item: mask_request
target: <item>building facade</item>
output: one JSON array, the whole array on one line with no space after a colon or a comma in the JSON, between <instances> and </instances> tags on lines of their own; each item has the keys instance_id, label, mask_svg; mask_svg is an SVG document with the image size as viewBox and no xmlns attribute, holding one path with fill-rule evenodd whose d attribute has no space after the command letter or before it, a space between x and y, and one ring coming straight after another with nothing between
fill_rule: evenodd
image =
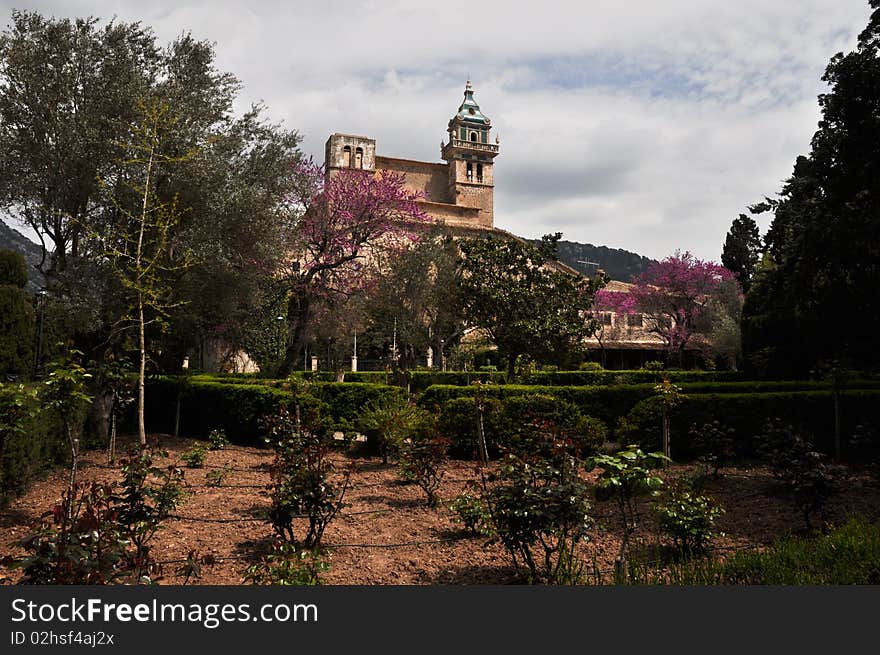
<instances>
[{"instance_id":1,"label":"building facade","mask_svg":"<svg viewBox=\"0 0 880 655\"><path fill-rule=\"evenodd\" d=\"M404 174L407 188L422 194L421 208L432 219L452 227L485 230L494 230L494 158L499 154L499 139L491 135L492 121L482 113L475 99L472 86L469 80L465 88L463 101L447 125L447 139L441 143L440 153L444 163L435 163L388 157L377 154L376 140L368 137L337 133L330 136L325 145L325 168L329 176L339 169L352 168L373 171L386 171Z\"/></svg>"}]
</instances>

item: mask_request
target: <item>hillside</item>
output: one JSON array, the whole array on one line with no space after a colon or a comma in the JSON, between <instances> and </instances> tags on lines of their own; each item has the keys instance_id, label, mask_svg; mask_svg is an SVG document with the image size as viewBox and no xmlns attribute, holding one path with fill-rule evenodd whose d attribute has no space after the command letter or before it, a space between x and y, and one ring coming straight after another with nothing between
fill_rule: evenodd
<instances>
[{"instance_id":1,"label":"hillside","mask_svg":"<svg viewBox=\"0 0 880 655\"><path fill-rule=\"evenodd\" d=\"M44 278L36 267L41 261L41 247L8 225L0 218L0 249L10 249L22 253L27 261L29 281L26 289L32 293L36 292L44 285Z\"/></svg>"},{"instance_id":2,"label":"hillside","mask_svg":"<svg viewBox=\"0 0 880 655\"><path fill-rule=\"evenodd\" d=\"M578 262L595 262L611 279L628 282L633 275L637 275L645 271L655 261L648 258L626 250L567 241L559 241L558 246L558 253L560 261L583 273L590 274L596 271L596 266ZM541 240L533 240L537 243Z\"/></svg>"}]
</instances>

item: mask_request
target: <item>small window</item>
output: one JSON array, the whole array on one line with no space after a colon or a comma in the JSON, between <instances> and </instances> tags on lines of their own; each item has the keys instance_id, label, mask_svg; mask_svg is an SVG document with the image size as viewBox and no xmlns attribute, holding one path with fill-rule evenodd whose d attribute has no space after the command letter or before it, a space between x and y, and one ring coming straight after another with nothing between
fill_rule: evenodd
<instances>
[{"instance_id":1,"label":"small window","mask_svg":"<svg viewBox=\"0 0 880 655\"><path fill-rule=\"evenodd\" d=\"M466 179L469 181L473 181L473 164L469 161L466 166Z\"/></svg>"},{"instance_id":2,"label":"small window","mask_svg":"<svg viewBox=\"0 0 880 655\"><path fill-rule=\"evenodd\" d=\"M477 164L476 174L477 178L477 182L482 183L483 181L483 169L482 164Z\"/></svg>"},{"instance_id":3,"label":"small window","mask_svg":"<svg viewBox=\"0 0 880 655\"><path fill-rule=\"evenodd\" d=\"M611 326L612 324L612 316L610 312L601 312L599 318L599 320L602 325Z\"/></svg>"},{"instance_id":4,"label":"small window","mask_svg":"<svg viewBox=\"0 0 880 655\"><path fill-rule=\"evenodd\" d=\"M355 153L355 168L362 169L363 167L363 148L357 147Z\"/></svg>"},{"instance_id":5,"label":"small window","mask_svg":"<svg viewBox=\"0 0 880 655\"><path fill-rule=\"evenodd\" d=\"M346 145L343 149L343 167L351 167L351 147Z\"/></svg>"},{"instance_id":6,"label":"small window","mask_svg":"<svg viewBox=\"0 0 880 655\"><path fill-rule=\"evenodd\" d=\"M475 115L475 110L471 107L467 109L470 115Z\"/></svg>"},{"instance_id":7,"label":"small window","mask_svg":"<svg viewBox=\"0 0 880 655\"><path fill-rule=\"evenodd\" d=\"M630 327L643 327L643 316L639 313L635 314L629 314L627 317L627 325Z\"/></svg>"},{"instance_id":8,"label":"small window","mask_svg":"<svg viewBox=\"0 0 880 655\"><path fill-rule=\"evenodd\" d=\"M475 131L470 133L470 141L473 142L477 142L477 131L476 133Z\"/></svg>"}]
</instances>

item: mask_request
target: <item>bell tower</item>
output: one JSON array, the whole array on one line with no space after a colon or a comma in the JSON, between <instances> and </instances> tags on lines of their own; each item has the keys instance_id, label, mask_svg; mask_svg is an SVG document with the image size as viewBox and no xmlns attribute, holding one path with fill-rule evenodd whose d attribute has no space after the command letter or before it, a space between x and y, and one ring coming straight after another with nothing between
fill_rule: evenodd
<instances>
[{"instance_id":1,"label":"bell tower","mask_svg":"<svg viewBox=\"0 0 880 655\"><path fill-rule=\"evenodd\" d=\"M499 151L499 139L490 140L491 122L481 111L473 96L474 92L469 79L464 90L464 99L457 112L448 123L448 143L441 143L441 157L447 162L449 195L452 204L479 209L479 224L484 227L494 227L493 198L494 186L493 161Z\"/></svg>"}]
</instances>

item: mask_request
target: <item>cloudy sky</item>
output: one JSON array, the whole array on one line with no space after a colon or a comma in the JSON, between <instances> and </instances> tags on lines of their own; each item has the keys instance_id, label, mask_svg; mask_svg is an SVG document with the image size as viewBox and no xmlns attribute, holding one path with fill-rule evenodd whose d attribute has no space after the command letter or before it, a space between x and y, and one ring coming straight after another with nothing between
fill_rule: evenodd
<instances>
[{"instance_id":1,"label":"cloudy sky","mask_svg":"<svg viewBox=\"0 0 880 655\"><path fill-rule=\"evenodd\" d=\"M197 38L216 42L218 65L242 80L241 107L263 101L269 117L301 132L304 150L322 161L324 141L334 131L375 137L380 154L438 162L447 121L459 106L466 77L472 78L476 98L501 137L501 152L496 161L496 225L530 238L561 230L565 239L624 248L659 259L679 248L716 261L731 220L748 205L776 192L790 172L796 155L806 152L818 118L816 96L825 89L820 79L831 55L852 49L870 14L867 0L591 0L560 2L463 1L301 1L151 0L53 0L29 2L0 0L4 26L13 7L37 9L47 15L111 17L150 25L163 43L188 30Z\"/></svg>"}]
</instances>

